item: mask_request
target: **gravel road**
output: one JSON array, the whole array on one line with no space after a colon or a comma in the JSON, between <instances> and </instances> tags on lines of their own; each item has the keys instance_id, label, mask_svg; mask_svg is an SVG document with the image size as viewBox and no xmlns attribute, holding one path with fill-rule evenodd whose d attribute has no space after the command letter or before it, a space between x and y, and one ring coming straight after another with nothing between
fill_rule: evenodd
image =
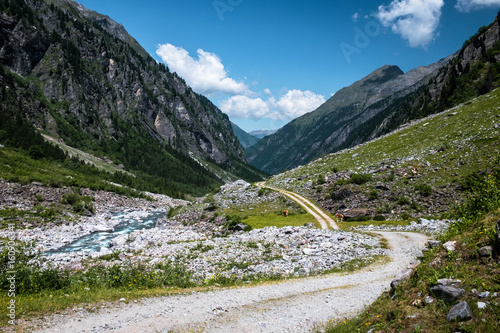
<instances>
[{"instance_id":1,"label":"gravel road","mask_svg":"<svg viewBox=\"0 0 500 333\"><path fill-rule=\"evenodd\" d=\"M94 313L83 311L77 311L71 315L54 315L44 320L46 328L37 332L166 332L170 331L181 332L308 332L317 324L323 323L330 319L338 320L353 316L375 300L381 293L389 288L390 281L419 255L428 239L425 235L414 233L380 233L389 242L391 262L371 266L352 274L335 274L291 280L273 284L234 288L147 299L102 309Z\"/></svg>"},{"instance_id":2,"label":"gravel road","mask_svg":"<svg viewBox=\"0 0 500 333\"><path fill-rule=\"evenodd\" d=\"M302 207L317 220L323 229L327 229L330 227L338 230L339 228L335 221L316 205L309 200L298 194L294 192L284 190L266 186L264 182L260 182L255 184L262 188L270 189L281 193L289 198L294 201Z\"/></svg>"}]
</instances>

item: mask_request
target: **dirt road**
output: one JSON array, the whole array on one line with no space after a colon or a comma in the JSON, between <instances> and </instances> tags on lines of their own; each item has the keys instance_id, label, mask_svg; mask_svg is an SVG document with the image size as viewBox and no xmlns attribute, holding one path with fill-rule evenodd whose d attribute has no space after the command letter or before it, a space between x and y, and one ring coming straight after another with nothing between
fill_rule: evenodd
<instances>
[{"instance_id":1,"label":"dirt road","mask_svg":"<svg viewBox=\"0 0 500 333\"><path fill-rule=\"evenodd\" d=\"M281 193L296 202L302 207L318 221L323 229L327 229L330 227L334 229L339 229L339 228L335 221L329 216L320 208L309 200L298 194L293 192L266 186L264 182L259 182L255 184L262 188L270 189Z\"/></svg>"}]
</instances>

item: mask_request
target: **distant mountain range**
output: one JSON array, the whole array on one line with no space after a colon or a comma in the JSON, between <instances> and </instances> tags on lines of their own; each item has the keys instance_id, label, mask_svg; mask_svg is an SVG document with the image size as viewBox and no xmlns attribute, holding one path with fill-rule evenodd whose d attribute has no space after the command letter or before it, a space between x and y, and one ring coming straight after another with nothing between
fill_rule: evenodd
<instances>
[{"instance_id":1,"label":"distant mountain range","mask_svg":"<svg viewBox=\"0 0 500 333\"><path fill-rule=\"evenodd\" d=\"M396 66L386 65L374 71L366 77L339 91L317 109L292 121L273 134L265 137L256 144L245 150L251 164L269 173L273 174L305 164L321 156L368 141L393 130L410 120L420 118L454 106L471 98L488 92L500 85L500 29L497 19L487 27L482 27L477 34L470 38L457 53L428 66L423 66L404 73Z\"/></svg>"},{"instance_id":2,"label":"distant mountain range","mask_svg":"<svg viewBox=\"0 0 500 333\"><path fill-rule=\"evenodd\" d=\"M260 139L261 139L266 136L276 133L277 130L255 130L247 133L249 134Z\"/></svg>"},{"instance_id":3,"label":"distant mountain range","mask_svg":"<svg viewBox=\"0 0 500 333\"><path fill-rule=\"evenodd\" d=\"M233 178L243 178L250 181L261 179L262 173L249 165L244 151L234 134L228 117L205 97L194 92L183 79L152 58L123 27L106 16L90 10L71 0L11 0L0 2L0 109L5 116L13 118L17 116L27 119L39 129L71 146L111 159L116 164L123 164L126 170L142 172L160 177L170 184L174 184L188 192L196 188L206 191L225 180L213 170L220 168ZM200 165L217 167L200 173Z\"/></svg>"}]
</instances>

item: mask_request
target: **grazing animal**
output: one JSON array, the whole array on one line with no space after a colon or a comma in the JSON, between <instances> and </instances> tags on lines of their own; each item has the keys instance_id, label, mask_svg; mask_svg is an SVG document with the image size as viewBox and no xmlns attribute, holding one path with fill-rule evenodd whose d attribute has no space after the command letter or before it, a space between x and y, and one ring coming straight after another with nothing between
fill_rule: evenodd
<instances>
[{"instance_id":1,"label":"grazing animal","mask_svg":"<svg viewBox=\"0 0 500 333\"><path fill-rule=\"evenodd\" d=\"M283 217L287 217L289 212L287 211L289 210L283 210L282 215Z\"/></svg>"},{"instance_id":2,"label":"grazing animal","mask_svg":"<svg viewBox=\"0 0 500 333\"><path fill-rule=\"evenodd\" d=\"M339 220L339 222L342 222L344 218L344 215L343 215L339 213L337 213L336 216Z\"/></svg>"}]
</instances>

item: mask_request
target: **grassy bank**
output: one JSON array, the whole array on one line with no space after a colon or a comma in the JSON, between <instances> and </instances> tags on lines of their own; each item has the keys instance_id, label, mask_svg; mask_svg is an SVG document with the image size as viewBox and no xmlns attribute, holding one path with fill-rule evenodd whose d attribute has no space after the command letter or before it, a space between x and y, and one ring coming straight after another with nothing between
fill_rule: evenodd
<instances>
[{"instance_id":1,"label":"grassy bank","mask_svg":"<svg viewBox=\"0 0 500 333\"><path fill-rule=\"evenodd\" d=\"M481 300L478 296L480 292L500 293L500 266L498 236L495 231L496 225L500 218L500 170L468 177L468 183L463 183L468 189L467 200L451 212L459 220L440 238L440 242L456 241L456 250L450 251L441 246L427 251L421 259L421 263L409 280L402 284L393 292L386 292L377 301L352 320L341 318L332 318L326 326L326 332L334 333L343 332L483 332L497 332L500 325L500 298L491 296ZM460 279L459 287L465 290L465 295L459 300L468 302L473 314L472 319L463 321L447 321L446 317L452 306L459 302L446 303L436 298L430 290L442 278ZM494 250L490 256L480 256L479 249L490 245ZM427 296L433 297L433 303L424 302ZM487 305L482 309L478 302L482 302Z\"/></svg>"}]
</instances>

